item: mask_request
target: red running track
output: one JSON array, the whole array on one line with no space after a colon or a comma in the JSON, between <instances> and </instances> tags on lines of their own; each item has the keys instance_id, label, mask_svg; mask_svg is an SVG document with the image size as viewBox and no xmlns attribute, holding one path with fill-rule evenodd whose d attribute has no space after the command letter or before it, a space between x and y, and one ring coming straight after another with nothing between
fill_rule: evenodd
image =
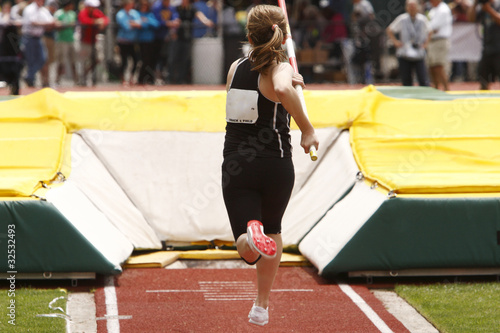
<instances>
[{"instance_id":1,"label":"red running track","mask_svg":"<svg viewBox=\"0 0 500 333\"><path fill-rule=\"evenodd\" d=\"M108 279L115 287L99 288L95 294L98 322L98 332L148 333L153 332L328 332L361 332L365 333L381 331L355 303L334 283L329 283L318 276L316 270L310 267L280 267L272 291L269 310L271 322L263 327L248 323L247 316L255 297L255 269L127 269L119 276ZM394 332L409 332L397 319L387 312L381 302L364 286L350 286L374 312L380 321ZM109 291L114 289L116 293L117 308L110 307L106 308L106 298L111 299Z\"/></svg>"}]
</instances>

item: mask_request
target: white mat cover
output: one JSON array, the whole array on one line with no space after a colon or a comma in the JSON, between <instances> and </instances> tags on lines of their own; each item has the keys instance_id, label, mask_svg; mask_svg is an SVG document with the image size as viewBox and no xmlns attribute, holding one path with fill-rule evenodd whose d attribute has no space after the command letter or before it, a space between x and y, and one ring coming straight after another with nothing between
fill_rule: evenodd
<instances>
[{"instance_id":1,"label":"white mat cover","mask_svg":"<svg viewBox=\"0 0 500 333\"><path fill-rule=\"evenodd\" d=\"M182 241L221 240L234 241L222 197L221 182L221 170L224 133L150 131L146 132L127 132L84 130L79 132L143 216L161 240L172 241ZM296 184L292 196L298 195L310 175L321 162L322 155L340 131L335 128L317 130L321 144L318 163L311 161L298 144L300 137L300 131L292 131L292 142L294 146L294 161L296 172ZM329 168L325 166L320 169L327 173ZM302 237L294 232L295 239ZM313 217L309 221L316 222L317 218ZM284 225L290 222L283 220ZM291 218L290 223L295 223Z\"/></svg>"},{"instance_id":2,"label":"white mat cover","mask_svg":"<svg viewBox=\"0 0 500 333\"><path fill-rule=\"evenodd\" d=\"M112 176L99 160L88 145L84 142L81 136L77 134L73 134L71 144L71 160L72 170L69 178L106 217L116 228L122 232L129 241L133 244L136 249L162 249L162 244L155 232L147 222L141 213L133 204Z\"/></svg>"},{"instance_id":3,"label":"white mat cover","mask_svg":"<svg viewBox=\"0 0 500 333\"><path fill-rule=\"evenodd\" d=\"M328 213L304 238L299 245L299 250L318 270L320 275L323 270L337 255L343 248L382 204L388 197L375 189L371 189L364 181L358 181L350 193L333 207Z\"/></svg>"},{"instance_id":4,"label":"white mat cover","mask_svg":"<svg viewBox=\"0 0 500 333\"><path fill-rule=\"evenodd\" d=\"M340 132L331 128L330 136L322 139L321 144L323 145L320 156L316 163L311 163L315 168L309 173L307 179L300 185L296 182L293 195L288 206L283 219L283 228L282 233L284 246L298 244L299 240L309 231L343 194L355 183L358 170L357 166L352 155L352 151L350 147L348 131Z\"/></svg>"},{"instance_id":5,"label":"white mat cover","mask_svg":"<svg viewBox=\"0 0 500 333\"><path fill-rule=\"evenodd\" d=\"M184 132L164 131L130 132L85 130L81 132L85 140L117 181L128 196L160 238L167 241L194 241L219 239L232 241L233 239L223 201L222 202L221 175L222 153L224 133Z\"/></svg>"}]
</instances>

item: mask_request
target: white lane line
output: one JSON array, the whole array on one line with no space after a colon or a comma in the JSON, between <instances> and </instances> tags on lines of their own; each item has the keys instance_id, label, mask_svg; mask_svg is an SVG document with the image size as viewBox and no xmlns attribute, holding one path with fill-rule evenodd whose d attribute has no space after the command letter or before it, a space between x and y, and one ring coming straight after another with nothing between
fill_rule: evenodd
<instances>
[{"instance_id":1,"label":"white lane line","mask_svg":"<svg viewBox=\"0 0 500 333\"><path fill-rule=\"evenodd\" d=\"M246 284L244 285L249 284L253 285L253 282L251 281L200 281L197 283L202 284Z\"/></svg>"},{"instance_id":2,"label":"white lane line","mask_svg":"<svg viewBox=\"0 0 500 333\"><path fill-rule=\"evenodd\" d=\"M311 289L272 289L271 292L312 292L315 290Z\"/></svg>"},{"instance_id":3,"label":"white lane line","mask_svg":"<svg viewBox=\"0 0 500 333\"><path fill-rule=\"evenodd\" d=\"M216 292L220 289L213 289L207 290L209 289L199 290L189 290L173 289L170 289L166 290L146 290L147 293L204 293L209 294L215 292ZM271 292L312 292L315 290L311 289L272 289ZM251 293L253 294L257 291L255 290L256 291L250 291L246 293ZM241 293L245 293L243 292L238 292Z\"/></svg>"},{"instance_id":4,"label":"white lane line","mask_svg":"<svg viewBox=\"0 0 500 333\"><path fill-rule=\"evenodd\" d=\"M205 299L205 301L255 301L255 297L251 297L253 298L219 298L215 299L209 298Z\"/></svg>"},{"instance_id":5,"label":"white lane line","mask_svg":"<svg viewBox=\"0 0 500 333\"><path fill-rule=\"evenodd\" d=\"M361 310L379 330L380 332L387 333L394 333L387 325L376 313L349 285L339 283L338 285L340 288Z\"/></svg>"},{"instance_id":6,"label":"white lane line","mask_svg":"<svg viewBox=\"0 0 500 333\"><path fill-rule=\"evenodd\" d=\"M205 292L205 290L183 290L175 289L171 289L169 290L146 290L147 293L171 293L194 292Z\"/></svg>"},{"instance_id":7,"label":"white lane line","mask_svg":"<svg viewBox=\"0 0 500 333\"><path fill-rule=\"evenodd\" d=\"M147 293L203 293L204 299L206 301L231 301L254 300L257 295L257 289L252 281L198 281L199 289L195 290L177 289L153 290L146 290ZM274 289L270 292L313 292L313 289Z\"/></svg>"},{"instance_id":8,"label":"white lane line","mask_svg":"<svg viewBox=\"0 0 500 333\"><path fill-rule=\"evenodd\" d=\"M117 319L119 320L132 319L132 316L130 315L116 315L118 316L112 315L106 315L103 317L97 317L96 320L104 320Z\"/></svg>"},{"instance_id":9,"label":"white lane line","mask_svg":"<svg viewBox=\"0 0 500 333\"><path fill-rule=\"evenodd\" d=\"M120 331L118 309L116 291L114 283L114 276L105 276L105 284L104 291L105 297L106 311L105 318L107 318L107 333L119 333Z\"/></svg>"}]
</instances>

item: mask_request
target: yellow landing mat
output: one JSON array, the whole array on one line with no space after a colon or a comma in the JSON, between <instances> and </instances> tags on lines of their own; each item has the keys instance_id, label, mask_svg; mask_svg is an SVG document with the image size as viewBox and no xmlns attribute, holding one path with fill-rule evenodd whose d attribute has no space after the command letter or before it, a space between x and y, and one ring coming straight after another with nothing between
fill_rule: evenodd
<instances>
[{"instance_id":1,"label":"yellow landing mat","mask_svg":"<svg viewBox=\"0 0 500 333\"><path fill-rule=\"evenodd\" d=\"M400 194L425 194L498 193L500 189L500 101L499 97L481 96L448 100L434 100L395 98L385 95L372 86L359 90L339 91L308 91L304 93L311 122L316 128L335 127L349 130L351 147L357 164L365 178L387 190ZM50 181L67 163L63 163L66 135L82 129L93 129L107 131L160 131L223 132L225 127L225 91L155 92L58 93L50 89L43 89L35 93L19 98L1 102L0 115L0 196L30 196L39 186L39 181Z\"/></svg>"},{"instance_id":2,"label":"yellow landing mat","mask_svg":"<svg viewBox=\"0 0 500 333\"><path fill-rule=\"evenodd\" d=\"M286 266L284 267L293 266L312 266L312 264L303 256L299 254L285 253L283 253L282 256L280 266Z\"/></svg>"},{"instance_id":3,"label":"yellow landing mat","mask_svg":"<svg viewBox=\"0 0 500 333\"><path fill-rule=\"evenodd\" d=\"M144 254L133 255L124 263L124 268L161 268L169 265L179 259L216 260L241 259L240 258L236 250L218 250L210 249L208 250L178 251L160 251ZM310 266L309 261L301 255L287 253L283 253L280 266Z\"/></svg>"},{"instance_id":4,"label":"yellow landing mat","mask_svg":"<svg viewBox=\"0 0 500 333\"><path fill-rule=\"evenodd\" d=\"M159 251L157 252L149 253L147 254L133 255L123 264L124 268L161 268L169 265L179 259L179 252L175 251Z\"/></svg>"},{"instance_id":5,"label":"yellow landing mat","mask_svg":"<svg viewBox=\"0 0 500 333\"><path fill-rule=\"evenodd\" d=\"M54 178L57 172L61 170L63 158L63 150L66 138L66 130L62 122L54 119L42 120L36 122L24 121L10 121L3 119L0 122L0 196L30 196L36 189L40 181L48 182Z\"/></svg>"}]
</instances>

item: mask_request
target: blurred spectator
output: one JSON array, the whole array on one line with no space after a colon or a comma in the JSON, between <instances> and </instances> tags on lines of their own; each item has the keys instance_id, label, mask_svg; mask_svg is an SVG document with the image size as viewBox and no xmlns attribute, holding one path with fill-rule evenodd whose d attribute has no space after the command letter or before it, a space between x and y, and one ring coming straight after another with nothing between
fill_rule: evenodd
<instances>
[{"instance_id":1,"label":"blurred spectator","mask_svg":"<svg viewBox=\"0 0 500 333\"><path fill-rule=\"evenodd\" d=\"M374 11L372 4L367 0L352 0L353 6L353 14L360 20L366 22L375 18Z\"/></svg>"},{"instance_id":2,"label":"blurred spectator","mask_svg":"<svg viewBox=\"0 0 500 333\"><path fill-rule=\"evenodd\" d=\"M7 25L10 24L10 18L11 10L12 6L10 2L4 2L1 7L0 12L0 24L2 27Z\"/></svg>"},{"instance_id":3,"label":"blurred spectator","mask_svg":"<svg viewBox=\"0 0 500 333\"><path fill-rule=\"evenodd\" d=\"M323 30L326 25L326 23L318 7L314 5L308 5L304 10L304 20L302 24L302 39L301 43L300 48L306 49L315 48L321 48L322 43L321 38L321 34Z\"/></svg>"},{"instance_id":4,"label":"blurred spectator","mask_svg":"<svg viewBox=\"0 0 500 333\"><path fill-rule=\"evenodd\" d=\"M2 11L0 14L0 80L5 80L9 88L9 93L12 95L19 95L20 74L23 66L19 42L19 23L10 18L11 10L11 4L7 2L2 5Z\"/></svg>"},{"instance_id":5,"label":"blurred spectator","mask_svg":"<svg viewBox=\"0 0 500 333\"><path fill-rule=\"evenodd\" d=\"M140 50L141 66L138 78L138 83L142 85L155 83L155 56L154 43L156 30L159 26L159 22L155 17L153 13L150 9L150 4L148 0L140 0L139 7L139 12L141 20L141 27L138 34L138 39Z\"/></svg>"},{"instance_id":6,"label":"blurred spectator","mask_svg":"<svg viewBox=\"0 0 500 333\"><path fill-rule=\"evenodd\" d=\"M413 86L413 72L416 72L417 78L420 86L429 86L425 61L426 48L432 31L428 19L418 11L420 10L418 0L406 0L406 13L401 14L390 24L386 30L388 36L396 48L396 55L398 59L401 79L404 86ZM394 35L399 34L399 39Z\"/></svg>"},{"instance_id":7,"label":"blurred spectator","mask_svg":"<svg viewBox=\"0 0 500 333\"><path fill-rule=\"evenodd\" d=\"M451 11L448 5L441 0L429 0L432 7L428 14L430 24L432 31L432 36L428 46L428 58L431 77L435 89L439 89L441 85L444 91L449 90L448 83L448 79L445 68L449 62L450 38L452 34L452 29L453 19Z\"/></svg>"},{"instance_id":8,"label":"blurred spectator","mask_svg":"<svg viewBox=\"0 0 500 333\"><path fill-rule=\"evenodd\" d=\"M57 25L59 29L56 36L56 59L58 63L56 83L60 85L61 78L67 67L71 71L71 75L75 85L79 82L76 70L76 54L74 44L74 34L76 22L76 13L74 10L74 2L71 0L61 0L60 5L62 7L55 12L54 16L57 21Z\"/></svg>"},{"instance_id":9,"label":"blurred spectator","mask_svg":"<svg viewBox=\"0 0 500 333\"><path fill-rule=\"evenodd\" d=\"M193 38L212 37L216 35L215 27L217 23L217 10L214 5L216 5L212 1L200 0L195 0L193 4L194 8L198 11L202 13L208 19L210 20L215 24L211 27L206 26L198 17L194 17L193 24Z\"/></svg>"},{"instance_id":10,"label":"blurred spectator","mask_svg":"<svg viewBox=\"0 0 500 333\"><path fill-rule=\"evenodd\" d=\"M348 38L348 30L343 16L341 13L334 10L327 6L324 10L324 14L327 21L326 26L322 33L322 41L325 43L337 43L344 39Z\"/></svg>"},{"instance_id":11,"label":"blurred spectator","mask_svg":"<svg viewBox=\"0 0 500 333\"><path fill-rule=\"evenodd\" d=\"M55 63L56 58L55 53L56 53L55 46L55 42L56 34L55 25L57 21L54 21L54 25L48 26L45 29L43 36L43 41L46 49L47 55L47 59L44 65L41 70L41 74L42 84L43 87L50 87L50 73L51 65ZM46 7L52 15L57 11L58 7L56 0L48 0Z\"/></svg>"},{"instance_id":12,"label":"blurred spectator","mask_svg":"<svg viewBox=\"0 0 500 333\"><path fill-rule=\"evenodd\" d=\"M15 2L16 4L12 6L10 13L11 21L15 22L15 24L22 24L22 14L26 6L29 4L28 1L20 0L16 0Z\"/></svg>"},{"instance_id":13,"label":"blurred spectator","mask_svg":"<svg viewBox=\"0 0 500 333\"><path fill-rule=\"evenodd\" d=\"M44 7L44 0L33 0L35 1L26 7L23 12L22 27L22 44L23 52L27 67L27 74L25 78L26 83L30 87L34 86L37 72L42 69L47 59L47 55L42 41L42 37L44 33L45 28L53 26L54 20L48 9Z\"/></svg>"},{"instance_id":14,"label":"blurred spectator","mask_svg":"<svg viewBox=\"0 0 500 333\"><path fill-rule=\"evenodd\" d=\"M172 56L169 60L169 70L171 77L171 82L175 84L187 84L191 83L191 71L190 73L191 61L192 31L194 18L197 17L206 27L213 27L214 23L210 20L201 12L195 9L190 0L182 0L181 5L176 8L179 14L180 24L176 31L172 36L171 48L172 52Z\"/></svg>"},{"instance_id":15,"label":"blurred spectator","mask_svg":"<svg viewBox=\"0 0 500 333\"><path fill-rule=\"evenodd\" d=\"M467 13L468 10L472 4L471 0L452 0L449 4L450 9L452 13L453 21L456 22L468 22Z\"/></svg>"},{"instance_id":16,"label":"blurred spectator","mask_svg":"<svg viewBox=\"0 0 500 333\"><path fill-rule=\"evenodd\" d=\"M169 44L171 39L171 33L180 25L179 15L175 7L171 5L170 0L156 0L152 7L152 10L156 18L160 24L156 32L154 44L155 53L156 77L163 80L165 83L167 80L166 75L162 75L163 70L167 66L170 50Z\"/></svg>"},{"instance_id":17,"label":"blurred spectator","mask_svg":"<svg viewBox=\"0 0 500 333\"><path fill-rule=\"evenodd\" d=\"M336 11L329 6L323 8L323 15L327 21L321 37L324 47L328 49L329 53L328 58L343 59L342 48L342 41L348 38L348 31L346 23L342 14Z\"/></svg>"},{"instance_id":18,"label":"blurred spectator","mask_svg":"<svg viewBox=\"0 0 500 333\"><path fill-rule=\"evenodd\" d=\"M234 7L227 4L225 4L222 13L223 35L224 61L224 68L222 82L226 82L226 77L231 65L234 61L242 56L241 43L245 41L245 35L244 30L236 18L236 12Z\"/></svg>"},{"instance_id":19,"label":"blurred spectator","mask_svg":"<svg viewBox=\"0 0 500 333\"><path fill-rule=\"evenodd\" d=\"M311 4L311 0L298 0L294 1L291 9L291 14L289 18L289 22L293 39L297 46L302 45L303 33L304 30L303 27L305 20L305 9Z\"/></svg>"},{"instance_id":20,"label":"blurred spectator","mask_svg":"<svg viewBox=\"0 0 500 333\"><path fill-rule=\"evenodd\" d=\"M481 22L483 29L483 45L482 56L478 66L478 74L480 82L480 90L488 90L490 82L494 82L495 77L500 79L500 0L492 0L480 1L476 0L473 6L468 10L468 17L471 22Z\"/></svg>"},{"instance_id":21,"label":"blurred spectator","mask_svg":"<svg viewBox=\"0 0 500 333\"><path fill-rule=\"evenodd\" d=\"M304 21L300 22L297 28L300 32L301 39L297 43L297 48L304 50L309 50L312 56L313 57L306 62L315 62L315 56L322 48L322 32L326 26L326 22L319 9L316 5L309 5L304 8L303 17ZM309 83L313 82L314 78L314 73L312 64L302 63L300 70L304 80L304 82Z\"/></svg>"},{"instance_id":22,"label":"blurred spectator","mask_svg":"<svg viewBox=\"0 0 500 333\"><path fill-rule=\"evenodd\" d=\"M470 6L472 5L471 0L454 0L448 4L452 13L454 23L468 22L467 16L467 12ZM463 78L464 81L469 81L468 68L468 63L465 61L453 61L451 68L450 81L454 81L458 78Z\"/></svg>"},{"instance_id":23,"label":"blurred spectator","mask_svg":"<svg viewBox=\"0 0 500 333\"><path fill-rule=\"evenodd\" d=\"M380 62L382 48L381 43L382 29L379 29L379 24L374 24L376 16L373 7L369 0L352 0L353 5L352 20L352 31L356 48L355 59L358 64L365 67L364 83L373 83L373 78L372 71L378 77L382 77L381 70L381 60Z\"/></svg>"},{"instance_id":24,"label":"blurred spectator","mask_svg":"<svg viewBox=\"0 0 500 333\"><path fill-rule=\"evenodd\" d=\"M121 80L124 85L128 84L132 85L134 76L137 66L138 60L138 56L136 48L136 44L138 40L138 32L142 25L140 13L134 9L134 0L124 0L122 9L117 12L116 19L118 27L117 38L117 43L120 51L121 63ZM129 76L129 80L126 80L127 72L130 57L132 61L132 68Z\"/></svg>"},{"instance_id":25,"label":"blurred spectator","mask_svg":"<svg viewBox=\"0 0 500 333\"><path fill-rule=\"evenodd\" d=\"M365 84L373 84L372 65L372 59L374 59L371 44L371 40L369 35L367 32L367 24L374 19L374 11L370 2L366 0L352 0L353 4L353 10L351 18L351 30L354 43L354 53L351 60L354 66L357 80Z\"/></svg>"},{"instance_id":26,"label":"blurred spectator","mask_svg":"<svg viewBox=\"0 0 500 333\"><path fill-rule=\"evenodd\" d=\"M77 17L79 22L81 25L81 42L79 56L80 63L82 64L82 69L83 73L80 77L79 85L85 86L88 74L92 72L92 85L96 85L96 77L95 68L99 60L97 56L95 47L97 34L105 28L109 23L109 18L98 8L100 5L100 0L84 0L84 8L79 13Z\"/></svg>"}]
</instances>

